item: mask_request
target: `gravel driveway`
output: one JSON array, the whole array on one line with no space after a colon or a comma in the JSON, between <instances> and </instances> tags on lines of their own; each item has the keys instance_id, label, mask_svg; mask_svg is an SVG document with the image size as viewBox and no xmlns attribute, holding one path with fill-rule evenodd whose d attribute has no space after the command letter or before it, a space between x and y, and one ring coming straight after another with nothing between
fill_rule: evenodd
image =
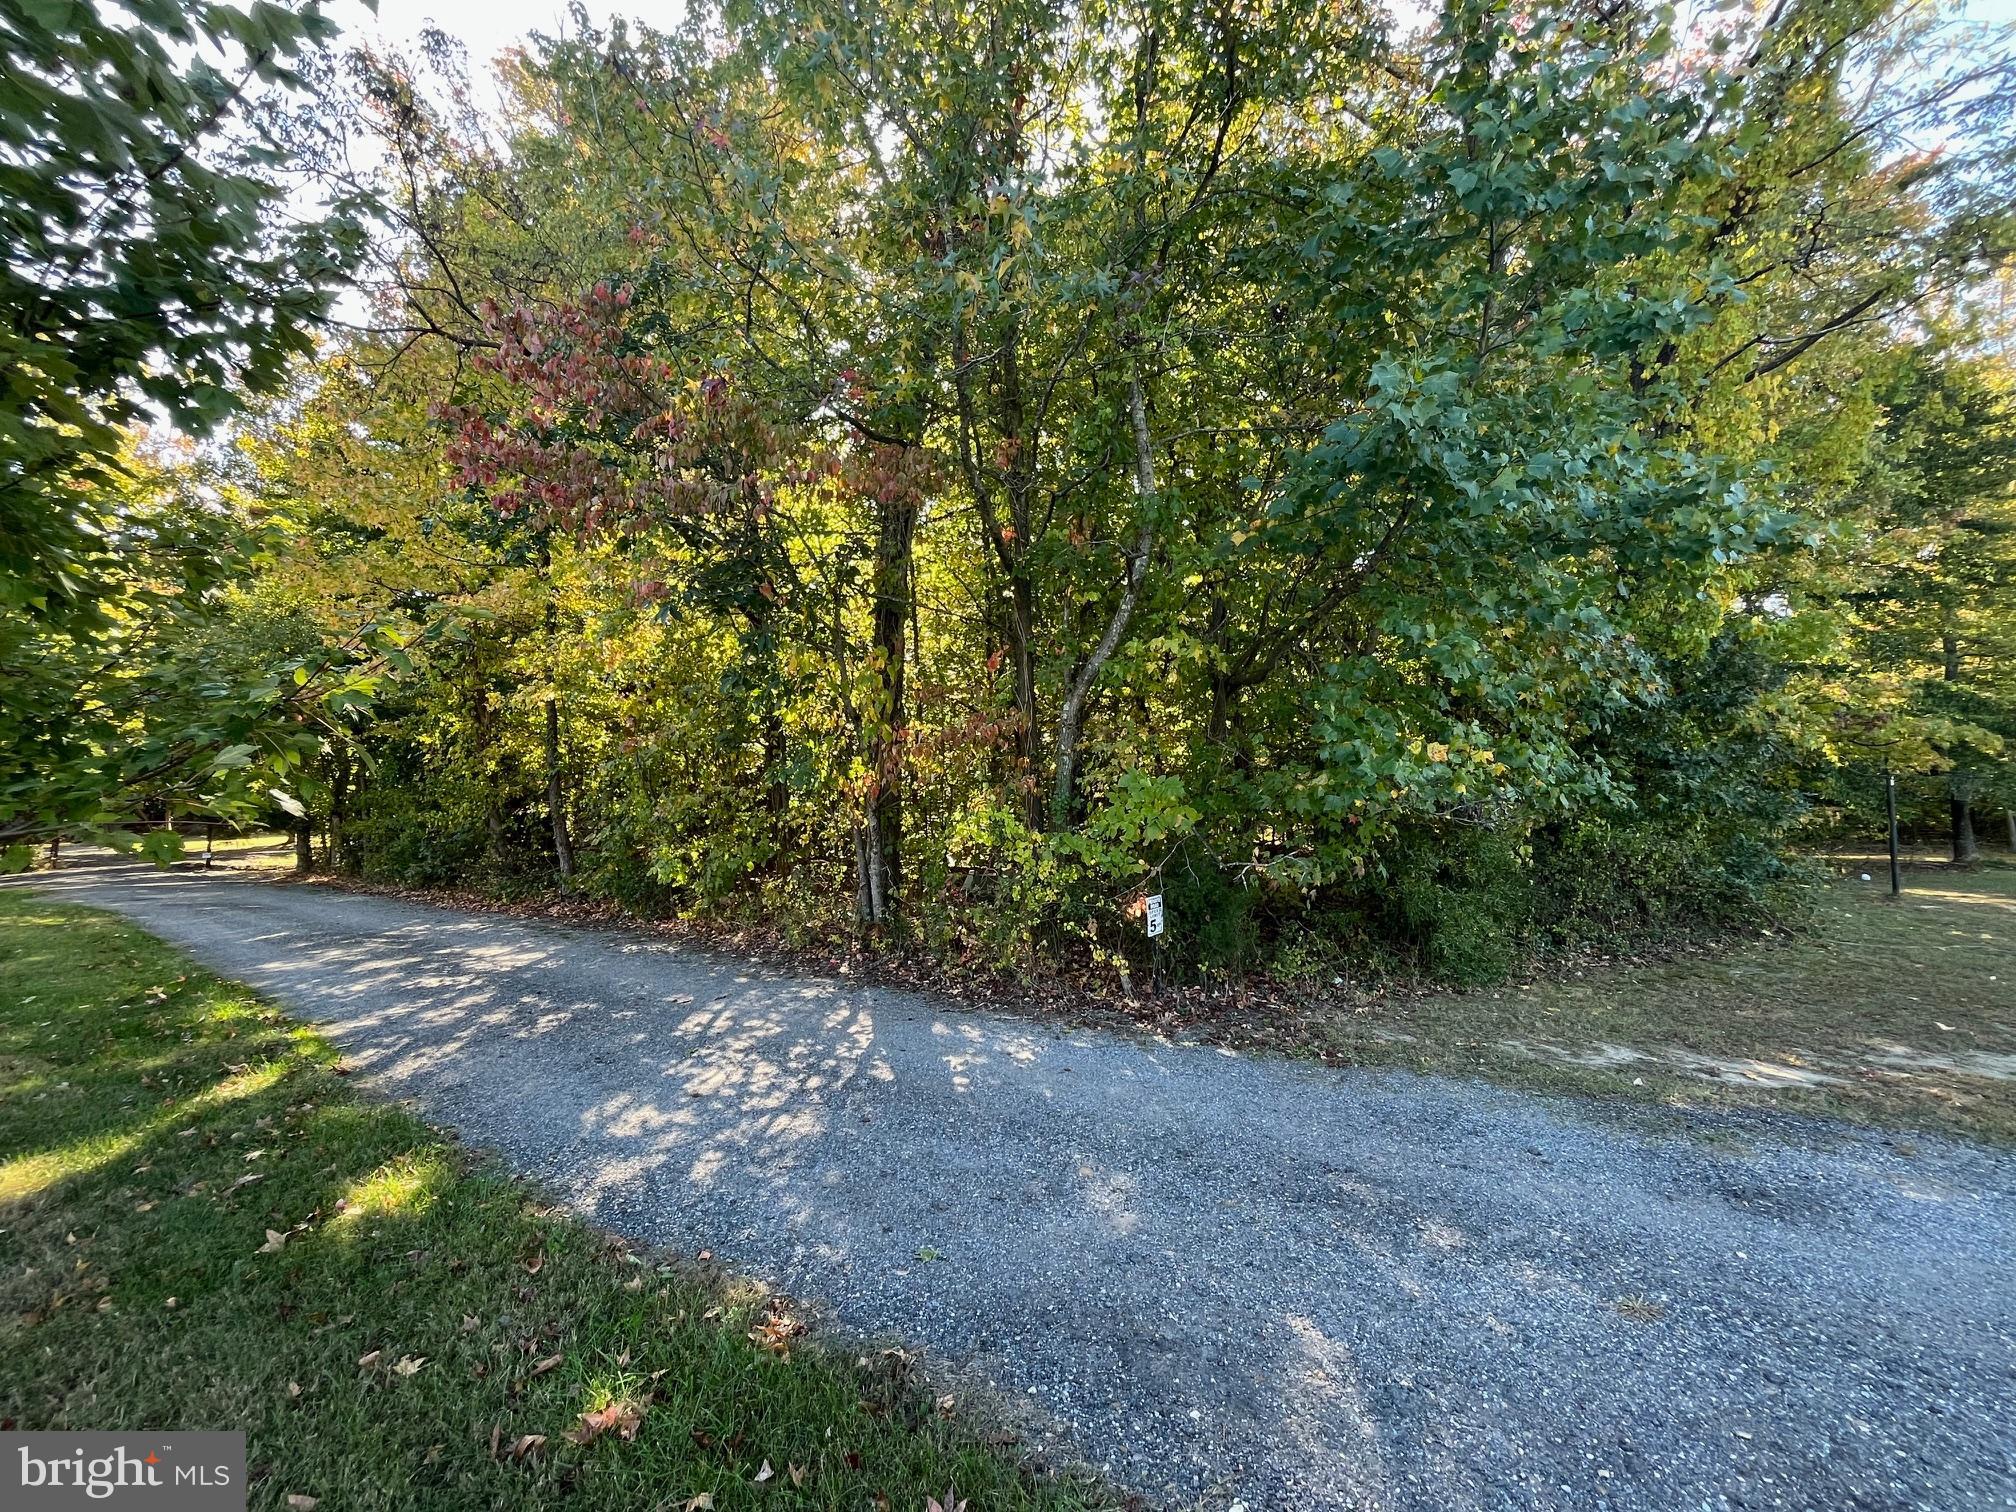
<instances>
[{"instance_id":1,"label":"gravel driveway","mask_svg":"<svg viewBox=\"0 0 2016 1512\"><path fill-rule=\"evenodd\" d=\"M1922 1137L1907 1143L1808 1126L1705 1143L1676 1115L1613 1115L1464 1082L1314 1068L956 1012L913 996L780 975L648 941L224 876L117 865L34 879L46 893L111 908L324 1026L367 1082L549 1183L594 1221L637 1239L700 1250L820 1304L850 1328L901 1336L978 1369L1067 1427L1081 1452L1159 1503L1258 1508L1959 1508L2016 1506L2016 1157Z\"/></svg>"}]
</instances>

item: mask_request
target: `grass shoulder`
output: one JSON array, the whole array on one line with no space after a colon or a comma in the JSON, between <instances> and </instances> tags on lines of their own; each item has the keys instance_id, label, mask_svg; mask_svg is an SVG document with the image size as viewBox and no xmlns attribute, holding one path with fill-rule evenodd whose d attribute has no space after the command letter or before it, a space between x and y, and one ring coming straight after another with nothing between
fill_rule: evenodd
<instances>
[{"instance_id":1,"label":"grass shoulder","mask_svg":"<svg viewBox=\"0 0 2016 1512\"><path fill-rule=\"evenodd\" d=\"M1821 1114L1884 1127L1919 1128L2016 1142L2016 866L1992 863L1972 870L1920 864L1908 871L1903 897L1892 899L1876 858L1842 857L1800 928L1738 944L1647 960L1589 958L1498 987L1465 991L1404 990L1370 995L1308 1016L1305 1038L1328 1058L1486 1077L1538 1090L1617 1096L1683 1106L1744 1107Z\"/></svg>"}]
</instances>

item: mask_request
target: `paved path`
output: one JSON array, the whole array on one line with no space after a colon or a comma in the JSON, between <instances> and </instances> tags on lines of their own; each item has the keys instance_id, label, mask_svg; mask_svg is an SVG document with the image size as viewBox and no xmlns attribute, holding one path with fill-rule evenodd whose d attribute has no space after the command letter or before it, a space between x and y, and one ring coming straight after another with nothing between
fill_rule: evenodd
<instances>
[{"instance_id":1,"label":"paved path","mask_svg":"<svg viewBox=\"0 0 2016 1512\"><path fill-rule=\"evenodd\" d=\"M951 1012L916 997L771 974L647 941L228 877L116 867L71 870L36 886L117 910L326 1027L371 1087L401 1097L558 1188L595 1221L632 1236L716 1255L826 1306L850 1327L900 1335L979 1366L1071 1427L1084 1453L1160 1502L1258 1508L1962 1508L2016 1505L2016 1157L1921 1138L1910 1156L1871 1136L1762 1141L1748 1153L1479 1085L1385 1073L1339 1073ZM1638 1296L1664 1306L1658 1318L1628 1318L1615 1303Z\"/></svg>"}]
</instances>

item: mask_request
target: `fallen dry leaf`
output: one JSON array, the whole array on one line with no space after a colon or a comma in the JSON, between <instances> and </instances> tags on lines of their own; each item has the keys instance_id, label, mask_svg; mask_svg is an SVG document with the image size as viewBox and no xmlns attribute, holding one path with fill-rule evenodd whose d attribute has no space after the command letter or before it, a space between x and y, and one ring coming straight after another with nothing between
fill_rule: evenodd
<instances>
[{"instance_id":1,"label":"fallen dry leaf","mask_svg":"<svg viewBox=\"0 0 2016 1512\"><path fill-rule=\"evenodd\" d=\"M529 1374L532 1378L545 1374L559 1365L564 1360L564 1353L555 1353L534 1363Z\"/></svg>"},{"instance_id":2,"label":"fallen dry leaf","mask_svg":"<svg viewBox=\"0 0 2016 1512\"><path fill-rule=\"evenodd\" d=\"M707 1512L714 1507L714 1500L712 1494L703 1492L692 1497L683 1504L682 1512Z\"/></svg>"},{"instance_id":3,"label":"fallen dry leaf","mask_svg":"<svg viewBox=\"0 0 2016 1512\"><path fill-rule=\"evenodd\" d=\"M258 1253L272 1253L277 1252L283 1248L287 1240L287 1234L281 1231L265 1229L266 1241L259 1249Z\"/></svg>"},{"instance_id":4,"label":"fallen dry leaf","mask_svg":"<svg viewBox=\"0 0 2016 1512\"><path fill-rule=\"evenodd\" d=\"M474 1315L465 1314L462 1319L461 1328L464 1333L475 1332L480 1326L478 1318Z\"/></svg>"},{"instance_id":5,"label":"fallen dry leaf","mask_svg":"<svg viewBox=\"0 0 2016 1512\"><path fill-rule=\"evenodd\" d=\"M536 1454L545 1446L547 1436L542 1434L526 1434L517 1439L511 1447L510 1453L512 1458L523 1459Z\"/></svg>"},{"instance_id":6,"label":"fallen dry leaf","mask_svg":"<svg viewBox=\"0 0 2016 1512\"><path fill-rule=\"evenodd\" d=\"M319 1498L302 1494L291 1494L286 1497L286 1506L293 1512L313 1512L319 1504Z\"/></svg>"},{"instance_id":7,"label":"fallen dry leaf","mask_svg":"<svg viewBox=\"0 0 2016 1512\"><path fill-rule=\"evenodd\" d=\"M403 1377L410 1377L417 1373L426 1363L425 1357L410 1356L404 1356L392 1367L395 1372Z\"/></svg>"},{"instance_id":8,"label":"fallen dry leaf","mask_svg":"<svg viewBox=\"0 0 2016 1512\"><path fill-rule=\"evenodd\" d=\"M754 1477L754 1481L759 1484L766 1482L774 1476L774 1471L769 1461L765 1458L759 1470Z\"/></svg>"},{"instance_id":9,"label":"fallen dry leaf","mask_svg":"<svg viewBox=\"0 0 2016 1512\"><path fill-rule=\"evenodd\" d=\"M382 1357L382 1350L372 1350L359 1357L357 1364L358 1369L369 1369L375 1366Z\"/></svg>"},{"instance_id":10,"label":"fallen dry leaf","mask_svg":"<svg viewBox=\"0 0 2016 1512\"><path fill-rule=\"evenodd\" d=\"M788 1474L793 1486L802 1486L808 1472L807 1467L792 1463L788 1467Z\"/></svg>"},{"instance_id":11,"label":"fallen dry leaf","mask_svg":"<svg viewBox=\"0 0 2016 1512\"><path fill-rule=\"evenodd\" d=\"M601 1409L581 1414L579 1427L568 1437L578 1444L589 1444L609 1431L626 1441L634 1439L645 1411L640 1405L625 1401L613 1401Z\"/></svg>"}]
</instances>

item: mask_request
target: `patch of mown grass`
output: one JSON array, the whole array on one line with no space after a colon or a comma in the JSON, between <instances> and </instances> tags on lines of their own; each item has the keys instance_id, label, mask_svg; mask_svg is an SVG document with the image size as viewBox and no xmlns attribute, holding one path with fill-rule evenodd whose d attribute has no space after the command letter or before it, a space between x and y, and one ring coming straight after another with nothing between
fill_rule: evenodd
<instances>
[{"instance_id":1,"label":"patch of mown grass","mask_svg":"<svg viewBox=\"0 0 2016 1512\"><path fill-rule=\"evenodd\" d=\"M1110 1503L1099 1486L1029 1473L879 1358L870 1367L798 1338L781 1302L752 1285L633 1255L398 1109L351 1093L331 1047L244 988L206 975L184 956L106 914L0 893L0 1415L22 1429L242 1429L248 1434L253 1507L284 1508L289 1496L316 1496L325 1508L687 1508L891 1508L911 1512L952 1486L976 1508L1073 1508ZM615 1406L601 1435L582 1444L583 1415Z\"/></svg>"},{"instance_id":2,"label":"patch of mown grass","mask_svg":"<svg viewBox=\"0 0 2016 1512\"><path fill-rule=\"evenodd\" d=\"M1444 1073L1473 1074L1536 1090L1631 1097L1682 1105L1747 1106L1816 1113L1883 1126L1921 1127L2016 1142L2016 867L1992 864L1971 871L1920 865L1907 872L1904 896L1892 901L1878 857L1841 858L1847 875L1822 889L1805 928L1728 950L1645 964L1584 963L1525 983L1478 991L1396 995L1315 1017L1309 1038L1333 1057ZM1787 1084L1807 1074L1823 1079L1812 1085Z\"/></svg>"}]
</instances>

